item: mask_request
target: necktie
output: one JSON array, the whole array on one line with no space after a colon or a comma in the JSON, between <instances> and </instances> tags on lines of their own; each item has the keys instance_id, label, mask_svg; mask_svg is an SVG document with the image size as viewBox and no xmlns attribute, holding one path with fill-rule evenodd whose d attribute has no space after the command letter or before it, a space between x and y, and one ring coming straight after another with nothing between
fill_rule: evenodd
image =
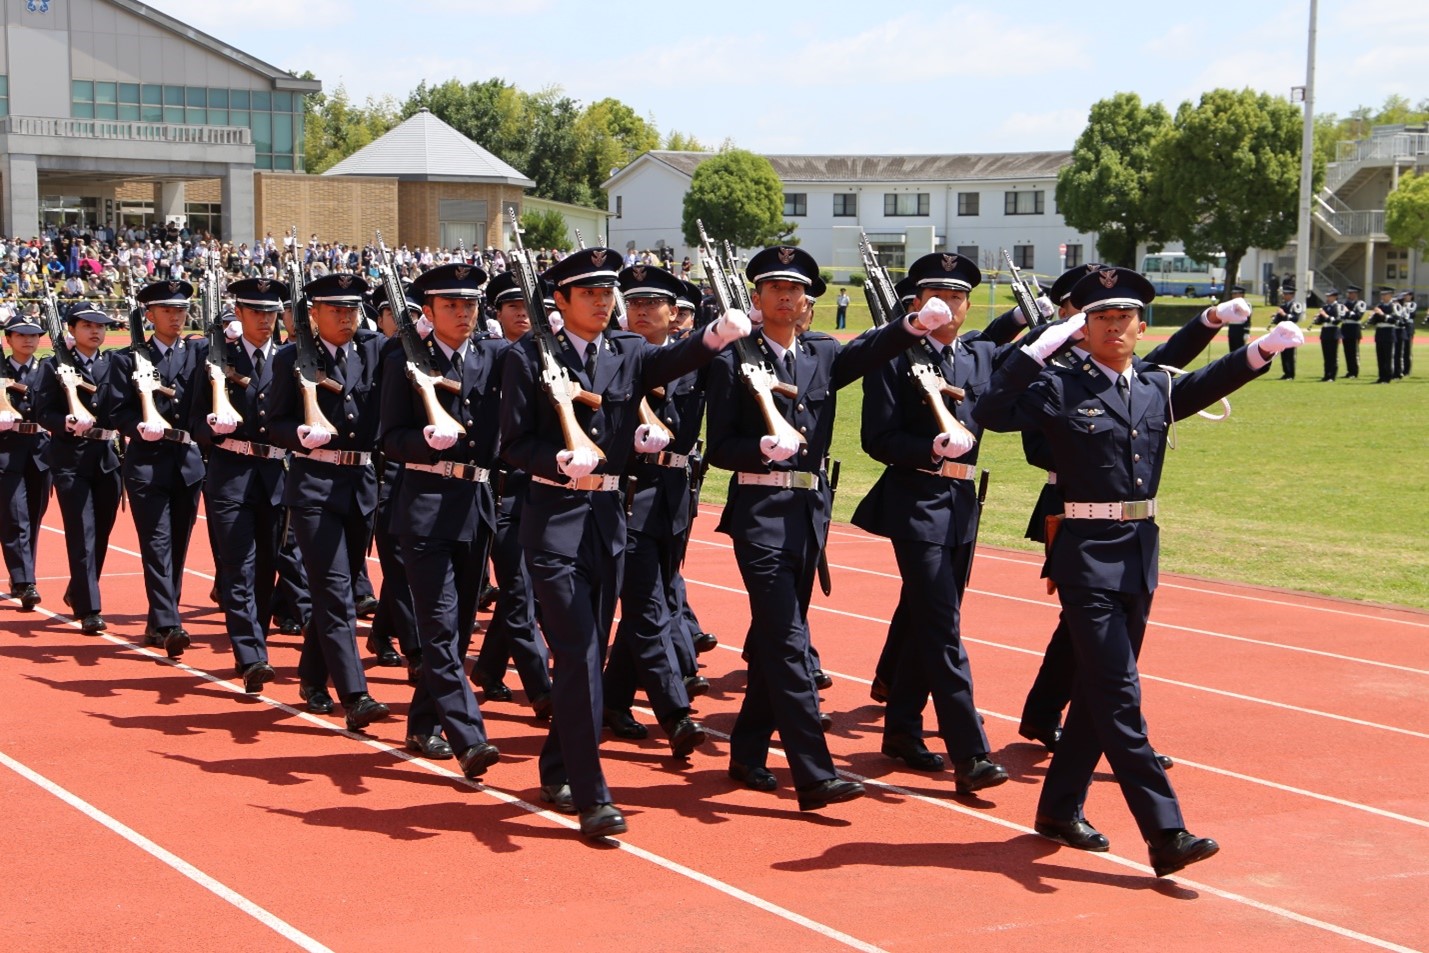
<instances>
[{"instance_id":1,"label":"necktie","mask_svg":"<svg viewBox=\"0 0 1429 953\"><path fill-rule=\"evenodd\" d=\"M344 347L339 347L336 352L334 365L335 369L335 376L339 383L345 385L346 381L346 352Z\"/></svg>"},{"instance_id":2,"label":"necktie","mask_svg":"<svg viewBox=\"0 0 1429 953\"><path fill-rule=\"evenodd\" d=\"M464 369L464 360L461 351L453 351L451 361L452 367L456 375L456 379L459 383L463 381Z\"/></svg>"},{"instance_id":3,"label":"necktie","mask_svg":"<svg viewBox=\"0 0 1429 953\"><path fill-rule=\"evenodd\" d=\"M593 341L587 345L585 355L585 369L587 376L593 383L595 375L598 346L598 341Z\"/></svg>"},{"instance_id":4,"label":"necktie","mask_svg":"<svg viewBox=\"0 0 1429 953\"><path fill-rule=\"evenodd\" d=\"M253 359L253 364L255 371L255 376L261 376L266 362L265 351L261 348L254 350Z\"/></svg>"},{"instance_id":5,"label":"necktie","mask_svg":"<svg viewBox=\"0 0 1429 953\"><path fill-rule=\"evenodd\" d=\"M788 381L793 384L796 380L795 369L795 357L792 348L784 354L784 364Z\"/></svg>"},{"instance_id":6,"label":"necktie","mask_svg":"<svg viewBox=\"0 0 1429 953\"><path fill-rule=\"evenodd\" d=\"M948 374L949 380L951 377L951 373L954 367L954 346L950 344L942 347L941 359Z\"/></svg>"},{"instance_id":7,"label":"necktie","mask_svg":"<svg viewBox=\"0 0 1429 953\"><path fill-rule=\"evenodd\" d=\"M1128 420L1131 420L1131 411L1129 382L1126 376L1119 375L1116 381L1117 391Z\"/></svg>"}]
</instances>

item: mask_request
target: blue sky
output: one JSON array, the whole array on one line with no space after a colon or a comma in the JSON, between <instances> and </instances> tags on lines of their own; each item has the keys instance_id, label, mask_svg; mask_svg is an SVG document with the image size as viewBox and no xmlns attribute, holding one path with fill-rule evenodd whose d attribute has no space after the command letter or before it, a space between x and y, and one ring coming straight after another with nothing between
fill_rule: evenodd
<instances>
[{"instance_id":1,"label":"blue sky","mask_svg":"<svg viewBox=\"0 0 1429 953\"><path fill-rule=\"evenodd\" d=\"M1127 89L1171 108L1211 88L1248 86L1282 96L1304 82L1309 0L1201 0L1195 3L990 3L743 2L597 4L550 0L227 0L219 4L151 0L153 5L277 67L313 70L329 92L341 84L357 100L391 95L400 101L420 81L504 79L530 91L555 84L583 103L614 95L654 122L662 133L677 129L715 147L727 138L740 147L768 153L929 153L1069 149L1095 101ZM1429 99L1429 20L1422 0L1320 0L1315 110L1344 114L1361 105L1378 106L1390 93Z\"/></svg>"}]
</instances>

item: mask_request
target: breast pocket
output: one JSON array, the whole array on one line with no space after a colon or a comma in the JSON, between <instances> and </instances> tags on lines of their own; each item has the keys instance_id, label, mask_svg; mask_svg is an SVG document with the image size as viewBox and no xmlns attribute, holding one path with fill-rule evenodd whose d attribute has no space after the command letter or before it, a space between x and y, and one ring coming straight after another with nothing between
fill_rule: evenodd
<instances>
[{"instance_id":1,"label":"breast pocket","mask_svg":"<svg viewBox=\"0 0 1429 953\"><path fill-rule=\"evenodd\" d=\"M1081 465L1098 468L1110 468L1116 465L1114 426L1105 416L1096 418L1070 418L1068 424L1072 438L1070 443Z\"/></svg>"}]
</instances>

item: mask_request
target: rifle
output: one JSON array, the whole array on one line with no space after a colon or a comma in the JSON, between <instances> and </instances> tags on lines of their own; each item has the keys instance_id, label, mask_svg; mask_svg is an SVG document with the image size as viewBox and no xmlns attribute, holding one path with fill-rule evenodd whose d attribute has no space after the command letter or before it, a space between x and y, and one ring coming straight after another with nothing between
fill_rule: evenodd
<instances>
[{"instance_id":1,"label":"rifle","mask_svg":"<svg viewBox=\"0 0 1429 953\"><path fill-rule=\"evenodd\" d=\"M7 413L16 418L20 418L20 413L10 400L7 393L11 390L24 395L28 388L10 376L9 362L4 360L3 349L0 349L0 413ZM35 422L18 419L13 423L12 432L20 434L34 434L40 431L40 425Z\"/></svg>"},{"instance_id":2,"label":"rifle","mask_svg":"<svg viewBox=\"0 0 1429 953\"><path fill-rule=\"evenodd\" d=\"M227 339L221 313L219 278L219 257L215 252L208 260L209 267L202 282L201 294L200 323L210 343L206 363L212 390L212 409L216 416L229 415L241 425L243 419L231 402L226 383L231 380L246 388L251 381L239 375L228 362Z\"/></svg>"},{"instance_id":3,"label":"rifle","mask_svg":"<svg viewBox=\"0 0 1429 953\"><path fill-rule=\"evenodd\" d=\"M288 262L289 285L293 303L293 333L295 352L294 371L302 398L305 425L311 428L321 428L333 433L338 431L321 411L318 401L317 388L321 386L333 392L341 393L342 386L327 376L320 366L317 350L317 344L309 313L309 303L303 290L304 283L301 264L295 252ZM292 229L295 250L297 239L296 225Z\"/></svg>"},{"instance_id":4,"label":"rifle","mask_svg":"<svg viewBox=\"0 0 1429 953\"><path fill-rule=\"evenodd\" d=\"M511 263L531 321L533 338L538 350L541 367L540 379L560 422L566 450L586 449L602 460L606 459L603 451L584 431L575 415L574 402L579 402L594 410L601 406L601 396L587 391L571 378L567 369L557 356L558 345L551 327L534 262L521 241L519 224L515 209L508 209L516 247Z\"/></svg>"},{"instance_id":5,"label":"rifle","mask_svg":"<svg viewBox=\"0 0 1429 953\"><path fill-rule=\"evenodd\" d=\"M798 397L797 386L779 380L770 366L765 362L749 338L741 338L734 342L740 377L759 407L765 422L767 435L805 445L806 439L779 411L773 400L774 393L792 400ZM697 220L701 243L699 254L704 271L710 282L722 312L735 308L749 311L749 294L743 280L719 259L701 221ZM734 260L732 252L726 243L726 252L732 266Z\"/></svg>"},{"instance_id":6,"label":"rifle","mask_svg":"<svg viewBox=\"0 0 1429 953\"><path fill-rule=\"evenodd\" d=\"M690 509L686 527L679 541L677 567L683 566L692 534L694 520L697 514L703 483L709 467L708 461L702 456L702 440L697 439L694 447L689 456L689 472L688 491L690 498Z\"/></svg>"},{"instance_id":7,"label":"rifle","mask_svg":"<svg viewBox=\"0 0 1429 953\"><path fill-rule=\"evenodd\" d=\"M1018 306L1023 313L1029 328L1034 328L1045 322L1034 297L1023 280L1020 272L1006 249L1002 249L1002 253L1011 275L1011 289Z\"/></svg>"},{"instance_id":8,"label":"rifle","mask_svg":"<svg viewBox=\"0 0 1429 953\"><path fill-rule=\"evenodd\" d=\"M827 528L825 538L820 550L817 562L816 569L821 589L826 597L831 594L831 576L827 556ZM828 478L830 490L829 500L830 512L832 512L832 507L839 480L840 470L840 460L833 460L829 472Z\"/></svg>"},{"instance_id":9,"label":"rifle","mask_svg":"<svg viewBox=\"0 0 1429 953\"><path fill-rule=\"evenodd\" d=\"M79 395L80 389L92 394L96 392L96 385L84 379L73 351L66 342L57 302L52 289L46 283L43 310L44 323L56 357L56 376L66 395L70 419L74 421L89 420L91 427L95 422L95 418L84 406Z\"/></svg>"},{"instance_id":10,"label":"rifle","mask_svg":"<svg viewBox=\"0 0 1429 953\"><path fill-rule=\"evenodd\" d=\"M972 528L971 541L964 573L963 588L965 592L970 580L973 559L974 559L981 518L985 503L989 479L989 470L984 468L980 475L975 507L972 520Z\"/></svg>"},{"instance_id":11,"label":"rifle","mask_svg":"<svg viewBox=\"0 0 1429 953\"><path fill-rule=\"evenodd\" d=\"M421 398L430 424L440 430L454 429L458 433L465 433L465 428L444 409L437 399L436 388L440 387L452 393L460 393L462 385L437 372L433 364L431 352L423 342L408 311L405 294L393 267L390 254L378 229L376 236L379 259L379 273L396 329L406 356L406 374Z\"/></svg>"},{"instance_id":12,"label":"rifle","mask_svg":"<svg viewBox=\"0 0 1429 953\"><path fill-rule=\"evenodd\" d=\"M162 428L164 439L179 442L187 442L187 434L170 426L168 420L158 411L154 395L158 393L170 398L175 397L175 391L162 382L149 356L143 325L143 308L135 304L130 307L128 323L133 361L131 376L140 404L142 421L145 425ZM126 306L131 305L133 298L126 299Z\"/></svg>"}]
</instances>

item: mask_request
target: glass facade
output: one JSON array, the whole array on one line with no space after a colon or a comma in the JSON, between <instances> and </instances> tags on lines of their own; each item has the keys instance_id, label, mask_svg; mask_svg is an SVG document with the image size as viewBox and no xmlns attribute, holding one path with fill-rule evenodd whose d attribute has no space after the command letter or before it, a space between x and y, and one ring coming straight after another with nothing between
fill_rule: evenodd
<instances>
[{"instance_id":1,"label":"glass facade","mask_svg":"<svg viewBox=\"0 0 1429 953\"><path fill-rule=\"evenodd\" d=\"M8 77L0 74L0 117L8 116Z\"/></svg>"},{"instance_id":2,"label":"glass facade","mask_svg":"<svg viewBox=\"0 0 1429 953\"><path fill-rule=\"evenodd\" d=\"M249 90L73 80L71 92L71 118L244 127L251 131L255 150L255 168L262 170L303 171L303 94L287 91ZM8 114L8 88L0 76L0 115Z\"/></svg>"}]
</instances>

